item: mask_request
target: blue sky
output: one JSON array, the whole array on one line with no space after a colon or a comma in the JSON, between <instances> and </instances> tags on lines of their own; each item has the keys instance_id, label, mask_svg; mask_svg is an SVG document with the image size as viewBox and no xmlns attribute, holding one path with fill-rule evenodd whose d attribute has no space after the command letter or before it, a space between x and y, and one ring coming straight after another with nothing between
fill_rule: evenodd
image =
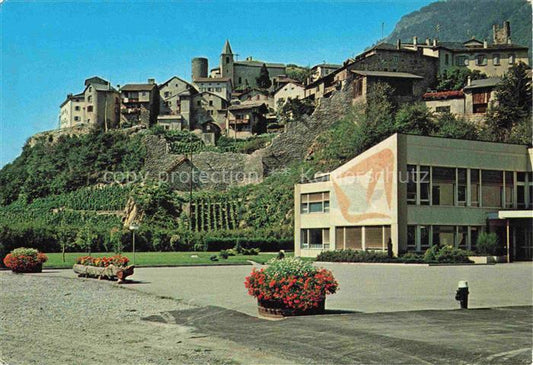
<instances>
[{"instance_id":1,"label":"blue sky","mask_svg":"<svg viewBox=\"0 0 533 365\"><path fill-rule=\"evenodd\" d=\"M53 2L0 0L1 42L0 147L0 167L18 157L27 138L38 132L57 128L59 108L67 93L82 92L84 79L96 75L111 81L112 85L143 81L151 77L162 83L175 74L189 80L191 57L208 56L210 68L218 66L218 58L226 38L230 40L233 50L242 59L248 56L267 61L311 65L323 62L338 63L357 54L380 39L382 21L385 36L390 33L401 16L418 9L432 1L311 1L307 2L235 1L181 1L173 2L105 1Z\"/></svg>"}]
</instances>

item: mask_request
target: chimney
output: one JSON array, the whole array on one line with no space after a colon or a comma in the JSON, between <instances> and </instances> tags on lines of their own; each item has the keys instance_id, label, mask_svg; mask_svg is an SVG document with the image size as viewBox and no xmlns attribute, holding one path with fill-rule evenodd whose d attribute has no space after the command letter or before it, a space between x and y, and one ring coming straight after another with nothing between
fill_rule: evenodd
<instances>
[{"instance_id":1,"label":"chimney","mask_svg":"<svg viewBox=\"0 0 533 365\"><path fill-rule=\"evenodd\" d=\"M483 43L483 48L488 48L488 44L487 40L484 40Z\"/></svg>"},{"instance_id":2,"label":"chimney","mask_svg":"<svg viewBox=\"0 0 533 365\"><path fill-rule=\"evenodd\" d=\"M471 84L471 78L469 75L467 78L467 86L470 86Z\"/></svg>"},{"instance_id":3,"label":"chimney","mask_svg":"<svg viewBox=\"0 0 533 365\"><path fill-rule=\"evenodd\" d=\"M400 50L401 48L401 39L397 39L397 49Z\"/></svg>"},{"instance_id":4,"label":"chimney","mask_svg":"<svg viewBox=\"0 0 533 365\"><path fill-rule=\"evenodd\" d=\"M116 86L118 91L119 89L120 91L120 84L118 84Z\"/></svg>"},{"instance_id":5,"label":"chimney","mask_svg":"<svg viewBox=\"0 0 533 365\"><path fill-rule=\"evenodd\" d=\"M414 36L413 39L413 46L417 47L418 41L417 43L418 39L417 36Z\"/></svg>"},{"instance_id":6,"label":"chimney","mask_svg":"<svg viewBox=\"0 0 533 365\"><path fill-rule=\"evenodd\" d=\"M155 79L154 78L150 78L147 80L148 84L155 84Z\"/></svg>"},{"instance_id":7,"label":"chimney","mask_svg":"<svg viewBox=\"0 0 533 365\"><path fill-rule=\"evenodd\" d=\"M438 43L437 39L435 39L437 38L433 39L433 47L437 47Z\"/></svg>"},{"instance_id":8,"label":"chimney","mask_svg":"<svg viewBox=\"0 0 533 365\"><path fill-rule=\"evenodd\" d=\"M430 38L426 38L426 45L429 46L431 45L431 41Z\"/></svg>"}]
</instances>

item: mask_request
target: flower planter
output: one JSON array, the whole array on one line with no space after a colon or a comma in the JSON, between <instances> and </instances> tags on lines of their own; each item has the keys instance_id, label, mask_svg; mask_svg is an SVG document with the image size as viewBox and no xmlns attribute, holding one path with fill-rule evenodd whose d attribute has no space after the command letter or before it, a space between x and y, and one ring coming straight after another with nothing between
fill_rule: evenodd
<instances>
[{"instance_id":1,"label":"flower planter","mask_svg":"<svg viewBox=\"0 0 533 365\"><path fill-rule=\"evenodd\" d=\"M125 282L127 276L133 275L134 271L134 266L119 267L112 264L105 267L100 267L87 265L75 264L73 267L74 272L78 274L78 277L87 277L96 278L100 280L103 279L114 280L118 279L118 283L120 284Z\"/></svg>"},{"instance_id":2,"label":"flower planter","mask_svg":"<svg viewBox=\"0 0 533 365\"><path fill-rule=\"evenodd\" d=\"M290 308L281 303L274 301L270 301L258 300L258 314L262 317L279 319L290 316L321 314L325 313L325 297L323 300L319 301L317 306L309 308L305 310Z\"/></svg>"}]
</instances>

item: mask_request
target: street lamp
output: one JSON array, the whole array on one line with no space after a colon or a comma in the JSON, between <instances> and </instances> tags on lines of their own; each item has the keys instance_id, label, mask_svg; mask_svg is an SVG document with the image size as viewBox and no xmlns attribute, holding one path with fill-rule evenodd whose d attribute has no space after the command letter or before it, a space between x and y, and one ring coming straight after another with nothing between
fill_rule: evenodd
<instances>
[{"instance_id":1,"label":"street lamp","mask_svg":"<svg viewBox=\"0 0 533 365\"><path fill-rule=\"evenodd\" d=\"M133 223L131 224L130 224L129 228L132 232L132 237L133 261L133 265L135 265L135 231L139 229L139 225Z\"/></svg>"}]
</instances>

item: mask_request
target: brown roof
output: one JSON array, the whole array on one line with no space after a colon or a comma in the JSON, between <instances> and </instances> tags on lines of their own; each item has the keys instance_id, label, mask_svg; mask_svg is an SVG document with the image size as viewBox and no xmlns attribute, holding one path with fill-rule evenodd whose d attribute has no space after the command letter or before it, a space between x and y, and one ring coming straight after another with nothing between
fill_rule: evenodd
<instances>
[{"instance_id":1,"label":"brown roof","mask_svg":"<svg viewBox=\"0 0 533 365\"><path fill-rule=\"evenodd\" d=\"M154 84L127 84L121 87L121 91L150 91L157 86Z\"/></svg>"},{"instance_id":2,"label":"brown roof","mask_svg":"<svg viewBox=\"0 0 533 365\"><path fill-rule=\"evenodd\" d=\"M356 70L351 70L352 73L358 74L363 76L378 77L400 78L423 79L423 77L409 73L401 72L379 71Z\"/></svg>"},{"instance_id":3,"label":"brown roof","mask_svg":"<svg viewBox=\"0 0 533 365\"><path fill-rule=\"evenodd\" d=\"M231 81L231 79L226 77L214 78L205 77L201 77L193 80L193 82L226 82Z\"/></svg>"},{"instance_id":4,"label":"brown roof","mask_svg":"<svg viewBox=\"0 0 533 365\"><path fill-rule=\"evenodd\" d=\"M263 102L242 102L242 103L234 105L232 105L227 109L231 111L236 110L242 110L255 108L265 106L266 108L266 104Z\"/></svg>"}]
</instances>

